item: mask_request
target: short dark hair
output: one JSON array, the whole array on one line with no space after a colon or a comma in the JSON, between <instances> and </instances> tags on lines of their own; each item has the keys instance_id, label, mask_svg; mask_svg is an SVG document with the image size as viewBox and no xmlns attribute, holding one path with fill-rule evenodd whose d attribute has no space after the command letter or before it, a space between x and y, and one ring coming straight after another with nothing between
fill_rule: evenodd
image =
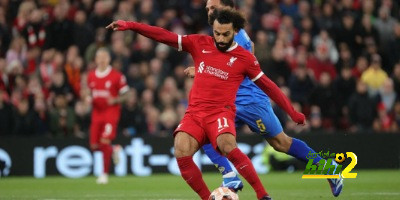
<instances>
[{"instance_id":1,"label":"short dark hair","mask_svg":"<svg viewBox=\"0 0 400 200\"><path fill-rule=\"evenodd\" d=\"M236 31L238 31L244 27L246 21L242 14L237 11L233 9L223 9L219 10L215 10L211 15L209 19L209 24L212 25L213 25L215 20L216 20L221 24L227 24L232 23L233 27Z\"/></svg>"},{"instance_id":2,"label":"short dark hair","mask_svg":"<svg viewBox=\"0 0 400 200\"><path fill-rule=\"evenodd\" d=\"M232 0L220 0L220 3L224 6L229 6L230 8L234 8L235 4L234 6L234 1Z\"/></svg>"}]
</instances>

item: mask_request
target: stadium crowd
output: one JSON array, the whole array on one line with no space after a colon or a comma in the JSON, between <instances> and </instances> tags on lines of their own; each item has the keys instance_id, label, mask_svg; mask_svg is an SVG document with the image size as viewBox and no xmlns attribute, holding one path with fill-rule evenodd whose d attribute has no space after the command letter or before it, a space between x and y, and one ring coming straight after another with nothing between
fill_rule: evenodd
<instances>
[{"instance_id":1,"label":"stadium crowd","mask_svg":"<svg viewBox=\"0 0 400 200\"><path fill-rule=\"evenodd\" d=\"M123 1L107 0L58 0L16 1L0 0L0 135L43 135L55 137L87 137L90 123L91 106L86 97L88 93L86 78L88 71L96 67L93 60L96 50L101 47L107 47L112 55L112 66L124 74L131 89L129 100L123 104L119 132L125 136L142 135L167 136L171 134L184 114L188 103L187 98L193 80L185 76L183 70L193 63L190 57L162 44L157 44L142 36L127 32L112 32L103 28L115 19L133 20L159 26L180 34L199 33L210 34L203 0L127 0ZM306 126L296 126L279 107L273 106L286 132L302 133L307 131L384 132L400 132L400 4L394 0L236 0L236 6L248 19L246 30L254 43L255 53L265 73L289 96L296 108L307 116L308 122ZM248 133L249 129L243 128L242 133Z\"/></svg>"}]
</instances>

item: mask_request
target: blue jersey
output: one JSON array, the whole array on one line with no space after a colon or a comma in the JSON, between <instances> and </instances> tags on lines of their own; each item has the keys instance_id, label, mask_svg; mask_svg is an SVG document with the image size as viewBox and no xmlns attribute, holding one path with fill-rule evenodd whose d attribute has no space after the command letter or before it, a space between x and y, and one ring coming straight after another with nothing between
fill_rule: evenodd
<instances>
[{"instance_id":1,"label":"blue jersey","mask_svg":"<svg viewBox=\"0 0 400 200\"><path fill-rule=\"evenodd\" d=\"M246 77L241 84L238 91L236 95L236 99L235 104L238 105L247 105L255 103L267 103L267 105L270 105L269 98L258 86L247 77ZM251 52L252 50L251 41L244 29L241 29L235 37L234 40L241 46L247 50Z\"/></svg>"}]
</instances>

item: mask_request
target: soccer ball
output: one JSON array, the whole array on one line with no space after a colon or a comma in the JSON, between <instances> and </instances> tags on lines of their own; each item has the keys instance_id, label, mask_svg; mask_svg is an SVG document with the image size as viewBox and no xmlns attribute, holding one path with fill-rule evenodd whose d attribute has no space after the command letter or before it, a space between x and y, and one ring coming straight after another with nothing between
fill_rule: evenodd
<instances>
[{"instance_id":1,"label":"soccer ball","mask_svg":"<svg viewBox=\"0 0 400 200\"><path fill-rule=\"evenodd\" d=\"M212 192L209 198L209 200L239 200L239 198L237 194L228 188L226 187L218 187Z\"/></svg>"}]
</instances>

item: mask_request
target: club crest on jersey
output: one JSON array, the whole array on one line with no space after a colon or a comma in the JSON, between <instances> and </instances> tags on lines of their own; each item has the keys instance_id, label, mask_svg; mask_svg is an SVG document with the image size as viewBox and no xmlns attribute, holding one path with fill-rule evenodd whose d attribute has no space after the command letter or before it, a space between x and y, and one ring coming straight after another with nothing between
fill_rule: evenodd
<instances>
[{"instance_id":1,"label":"club crest on jersey","mask_svg":"<svg viewBox=\"0 0 400 200\"><path fill-rule=\"evenodd\" d=\"M111 87L111 81L106 81L105 85L105 89L106 87L107 89Z\"/></svg>"},{"instance_id":2,"label":"club crest on jersey","mask_svg":"<svg viewBox=\"0 0 400 200\"><path fill-rule=\"evenodd\" d=\"M231 67L232 67L233 63L235 62L237 58L235 57L231 57L228 63L226 64Z\"/></svg>"}]
</instances>

